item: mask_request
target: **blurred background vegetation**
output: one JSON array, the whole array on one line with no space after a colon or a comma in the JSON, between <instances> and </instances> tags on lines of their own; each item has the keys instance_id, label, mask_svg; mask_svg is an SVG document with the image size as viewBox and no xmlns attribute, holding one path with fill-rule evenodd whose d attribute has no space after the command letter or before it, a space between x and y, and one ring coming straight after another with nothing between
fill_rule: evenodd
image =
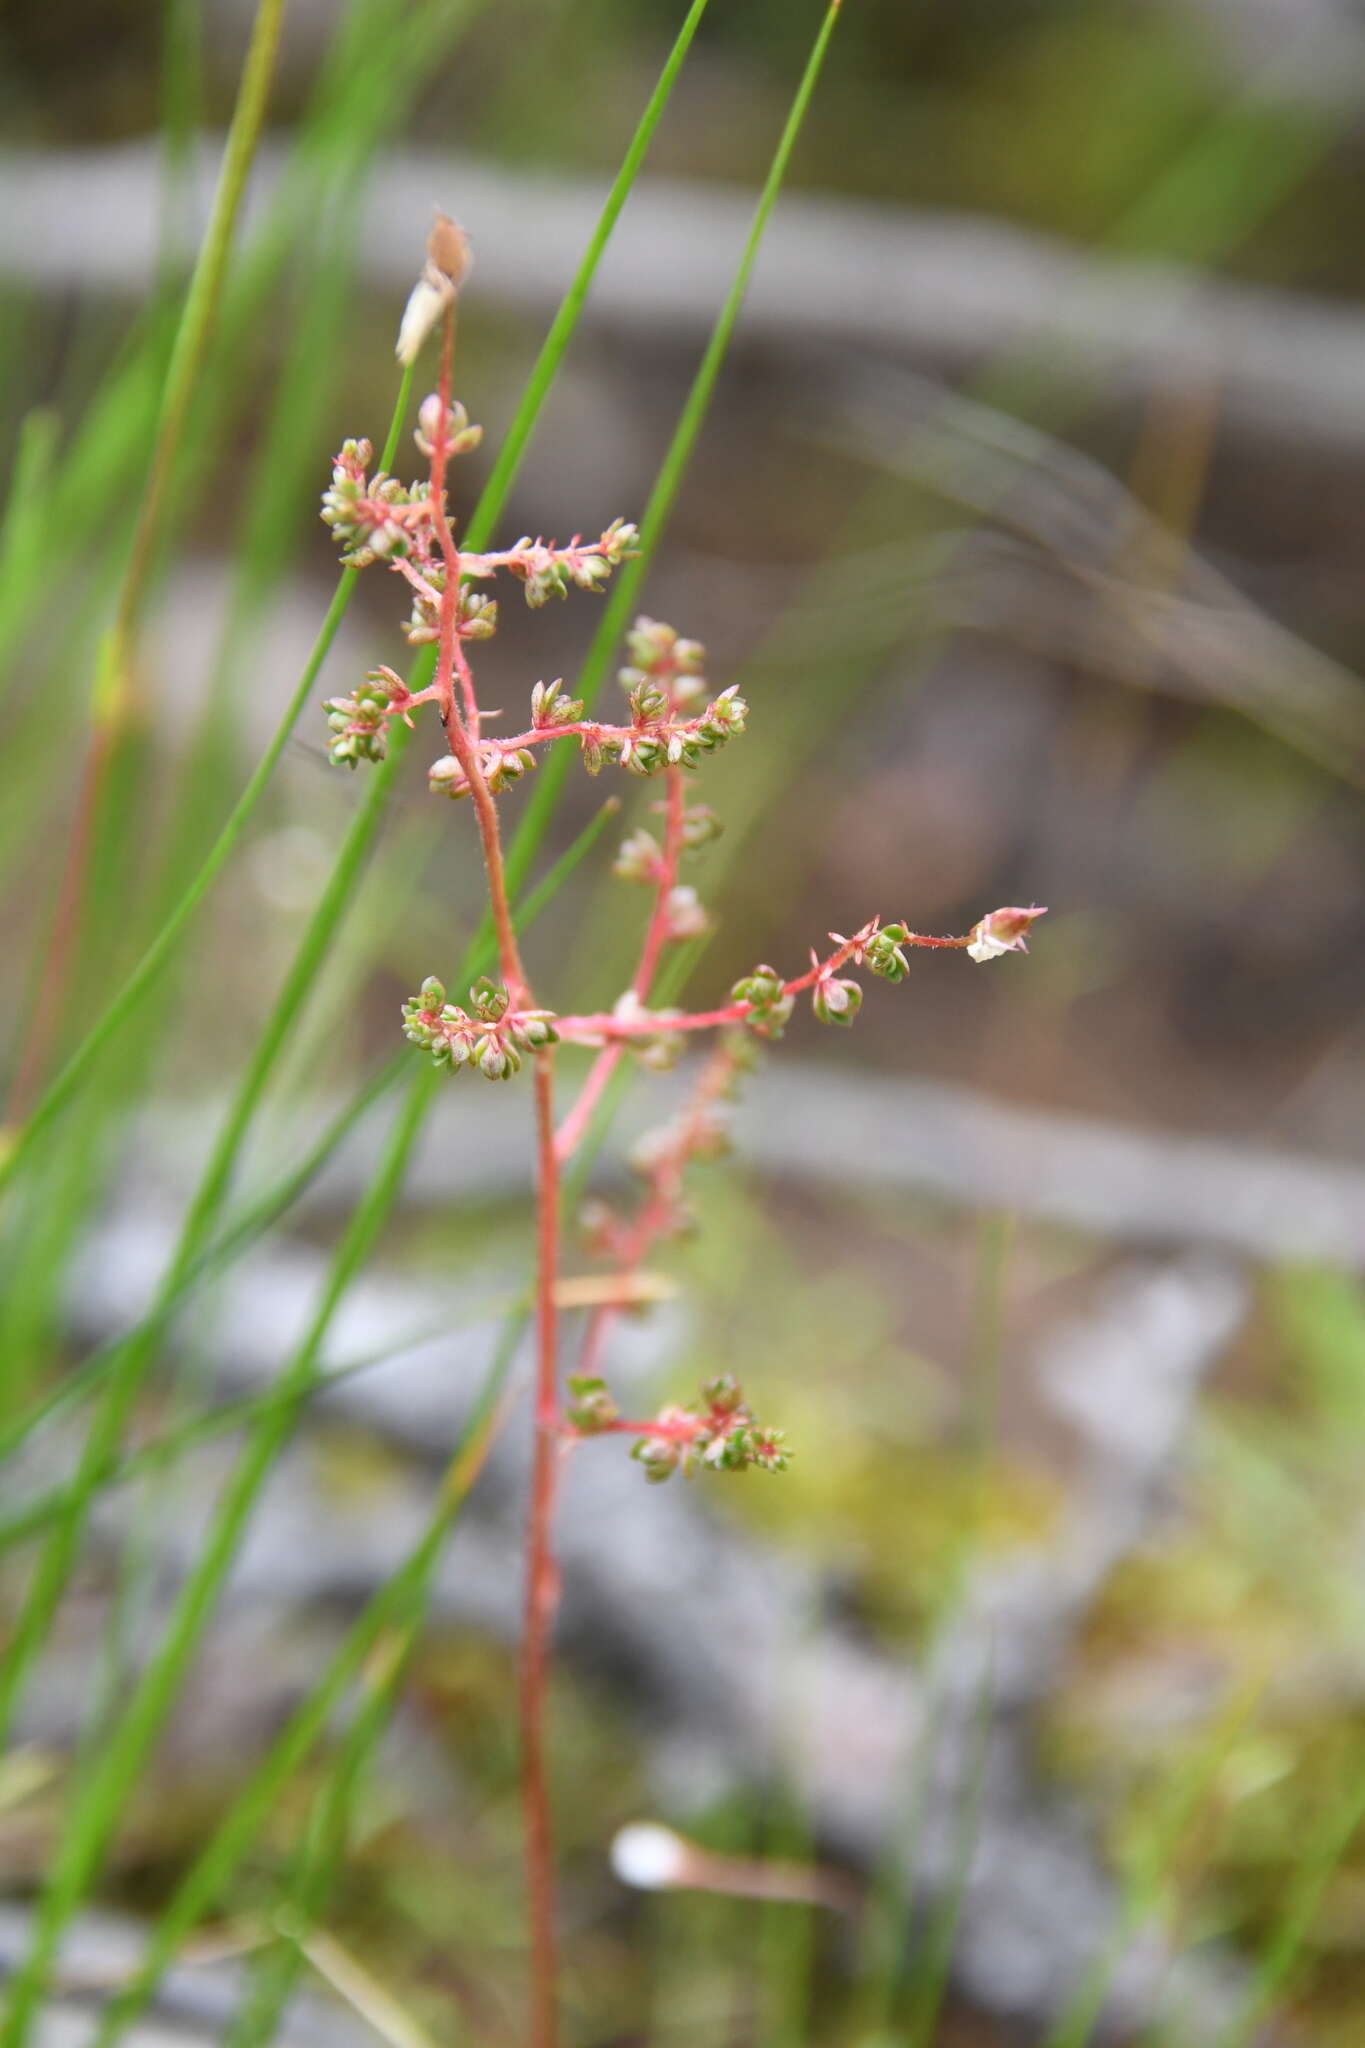
<instances>
[{"instance_id":1,"label":"blurred background vegetation","mask_svg":"<svg viewBox=\"0 0 1365 2048\"><path fill-rule=\"evenodd\" d=\"M1365 1035L1365 261L1357 228L1365 136L1365 14L1348 0L846 0L747 302L641 604L707 643L713 680L743 683L752 729L705 778L728 833L699 880L716 922L689 986L700 1002L763 957L798 971L810 944L875 912L954 931L999 901L1051 905L1027 963L928 958L839 1035L799 1018L755 1085L735 1163L704 1170L676 1301L628 1332L632 1373L665 1394L728 1362L799 1447L785 1479L708 1492L688 1509L729 1556L788 1573L768 1696L730 1742L599 1587L572 1609L555 1709L574 2042L1284 2042L1347 2048L1365 2031L1365 1613L1361 1612ZM0 26L3 775L0 840L7 1119L15 1130L205 858L294 690L336 585L317 498L344 435L383 436L395 393L391 338L434 202L469 228L476 267L461 304L458 388L487 437L455 488L470 511L684 11L676 0L290 0L253 192L176 459L131 665L112 705L92 685L128 553L171 345L235 98L253 10L237 0L46 0ZM308 712L187 942L5 1193L0 1345L6 1439L144 1309L184 1203L366 791L326 766L321 716ZM512 1537L474 1492L463 1584L432 1617L398 1686L392 1733L350 1790L317 1926L383 1996L390 2039L515 2041L523 1970L507 1605ZM820 18L793 0L712 0L499 524L506 535L590 530L647 502ZM96 1896L130 1926L155 1916L388 1562L364 1541L450 1446L406 1436L390 1402L304 1412L291 1454L348 1538L330 1579L266 1557L233 1601L126 1812ZM70 1792L151 1645L222 1472L223 1431L103 1495L0 1773L0 1850L17 1956ZM453 973L482 903L469 820L427 801L416 747L276 1070L235 1188L249 1206L395 1053L397 1004L430 971ZM368 1267L382 1292L327 1356L381 1391L399 1340L461 1296L477 1321L522 1285L527 1217L525 1107L452 1093ZM317 1284L393 1107L390 1096L264 1239L267 1267L214 1280L166 1340L131 1422L149 1444L269 1378L295 1335L280 1279ZM862 1916L621 1888L605 1857L613 1828L646 1813L719 1850L847 1867L870 1895ZM531 936L536 978L561 1009L610 1002L630 970L636 907L608 873L612 823ZM251 1962L345 1750L342 1724L282 1794L216 1922ZM574 675L598 618L585 601L510 619L484 662L486 702L516 707L541 675ZM394 589L364 578L313 698L401 652ZM15 1516L72 1469L79 1409L14 1458ZM852 1646L890 1691L807 1712L806 1678ZM535 870L574 847L608 790L571 781ZM19 1630L35 1549L6 1525L0 1609ZM1041 1908L1063 1868L1077 1895L1078 1957ZM186 2039L249 2039L189 2002L164 2019ZM940 1784L933 1758L945 1718L966 1750ZM954 1644L985 1654L964 1694Z\"/></svg>"}]
</instances>

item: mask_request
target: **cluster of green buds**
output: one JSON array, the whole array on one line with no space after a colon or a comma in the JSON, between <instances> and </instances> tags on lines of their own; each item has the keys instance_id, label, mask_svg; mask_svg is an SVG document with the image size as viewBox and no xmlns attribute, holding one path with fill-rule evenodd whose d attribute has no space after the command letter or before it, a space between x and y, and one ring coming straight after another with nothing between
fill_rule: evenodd
<instances>
[{"instance_id":1,"label":"cluster of green buds","mask_svg":"<svg viewBox=\"0 0 1365 2048\"><path fill-rule=\"evenodd\" d=\"M703 937L710 930L710 921L696 889L690 885L680 883L669 891L663 906L664 931L667 941L676 942Z\"/></svg>"},{"instance_id":2,"label":"cluster of green buds","mask_svg":"<svg viewBox=\"0 0 1365 2048\"><path fill-rule=\"evenodd\" d=\"M702 674L706 651L700 642L679 636L673 627L641 615L626 639L630 663L619 671L618 680L628 696L647 683L663 686L667 708L682 709L703 699L707 687Z\"/></svg>"},{"instance_id":3,"label":"cluster of green buds","mask_svg":"<svg viewBox=\"0 0 1365 2048\"><path fill-rule=\"evenodd\" d=\"M743 1400L741 1389L730 1375L724 1373L703 1386L699 1406L664 1408L655 1419L657 1432L642 1434L631 1451L651 1483L663 1483L678 1469L688 1476L699 1468L717 1471L743 1471L753 1467L774 1472L785 1469L793 1455L782 1432L761 1425Z\"/></svg>"},{"instance_id":4,"label":"cluster of green buds","mask_svg":"<svg viewBox=\"0 0 1365 2048\"><path fill-rule=\"evenodd\" d=\"M424 482L408 486L381 472L368 480L366 472L373 453L370 442L362 440L346 440L334 463L331 486L323 493L321 516L343 547L343 561L349 566L364 567L374 560L406 556L412 549L412 528L429 515L430 493Z\"/></svg>"},{"instance_id":5,"label":"cluster of green buds","mask_svg":"<svg viewBox=\"0 0 1365 2048\"><path fill-rule=\"evenodd\" d=\"M612 870L619 879L650 885L656 884L663 872L665 858L660 843L650 831L642 827L633 831L622 841ZM686 855L696 855L721 834L721 823L714 812L705 806L695 806L684 811L682 826L682 852Z\"/></svg>"},{"instance_id":6,"label":"cluster of green buds","mask_svg":"<svg viewBox=\"0 0 1365 2048\"><path fill-rule=\"evenodd\" d=\"M649 682L635 686L630 695L634 726L626 733L594 728L581 736L584 765L595 775L606 762L614 762L642 777L656 776L670 766L696 768L705 756L745 729L748 706L734 684L710 703L701 717L681 722L671 717L659 686Z\"/></svg>"},{"instance_id":7,"label":"cluster of green buds","mask_svg":"<svg viewBox=\"0 0 1365 2048\"><path fill-rule=\"evenodd\" d=\"M655 884L663 871L663 852L657 840L647 829L640 828L628 834L621 844L612 870L619 879L649 885Z\"/></svg>"},{"instance_id":8,"label":"cluster of green buds","mask_svg":"<svg viewBox=\"0 0 1365 2048\"><path fill-rule=\"evenodd\" d=\"M662 1178L694 1160L713 1160L728 1156L734 1147L728 1120L719 1108L709 1107L704 1110L694 1110L642 1134L628 1152L628 1164L644 1178L659 1183Z\"/></svg>"},{"instance_id":9,"label":"cluster of green buds","mask_svg":"<svg viewBox=\"0 0 1365 2048\"><path fill-rule=\"evenodd\" d=\"M619 1419L619 1408L601 1378L587 1375L570 1375L567 1382L568 1399L565 1405L565 1419L570 1429L583 1436L601 1434L611 1429Z\"/></svg>"},{"instance_id":10,"label":"cluster of green buds","mask_svg":"<svg viewBox=\"0 0 1365 2048\"><path fill-rule=\"evenodd\" d=\"M562 678L549 682L538 682L532 690L531 705L532 728L539 730L572 725L582 720L585 708L582 700L570 698L563 690Z\"/></svg>"},{"instance_id":11,"label":"cluster of green buds","mask_svg":"<svg viewBox=\"0 0 1365 2048\"><path fill-rule=\"evenodd\" d=\"M527 605L537 609L556 597L565 598L571 585L591 592L603 588L613 569L637 551L638 529L633 523L618 518L603 532L593 553L584 548L578 535L563 549L523 535L509 552L505 567L523 582Z\"/></svg>"},{"instance_id":12,"label":"cluster of green buds","mask_svg":"<svg viewBox=\"0 0 1365 2048\"><path fill-rule=\"evenodd\" d=\"M772 967L760 964L752 973L736 982L731 989L732 1000L750 1005L743 1021L747 1027L761 1037L769 1039L779 1038L794 1009L794 998L787 992L784 980Z\"/></svg>"},{"instance_id":13,"label":"cluster of green buds","mask_svg":"<svg viewBox=\"0 0 1365 2048\"><path fill-rule=\"evenodd\" d=\"M414 591L411 614L404 627L405 637L412 646L437 643L440 636L439 595L444 589L446 572L443 564L432 562L424 567L424 580L439 596L435 602L420 591ZM498 609L496 599L462 586L457 603L456 628L460 640L473 641L491 638L496 631Z\"/></svg>"},{"instance_id":14,"label":"cluster of green buds","mask_svg":"<svg viewBox=\"0 0 1365 2048\"><path fill-rule=\"evenodd\" d=\"M691 854L698 853L720 836L723 830L722 822L715 812L705 805L691 806L684 812L682 834L684 852Z\"/></svg>"},{"instance_id":15,"label":"cluster of green buds","mask_svg":"<svg viewBox=\"0 0 1365 2048\"><path fill-rule=\"evenodd\" d=\"M909 972L908 962L901 948L909 936L908 930L903 924L893 923L880 927L871 934L862 950L862 956L869 969L875 974L894 983L904 980Z\"/></svg>"},{"instance_id":16,"label":"cluster of green buds","mask_svg":"<svg viewBox=\"0 0 1365 2048\"><path fill-rule=\"evenodd\" d=\"M445 414L445 454L449 458L465 454L478 447L483 437L483 427L469 423L465 407L457 401L452 401ZM439 395L433 392L424 399L419 409L419 424L413 436L419 452L430 460L434 454L436 437L441 424L442 410Z\"/></svg>"},{"instance_id":17,"label":"cluster of green buds","mask_svg":"<svg viewBox=\"0 0 1365 2048\"><path fill-rule=\"evenodd\" d=\"M404 1035L430 1053L435 1065L455 1071L468 1064L491 1080L507 1080L520 1070L524 1053L539 1051L558 1041L553 1013L543 1010L512 1011L507 989L485 977L470 987L468 1011L447 1001L445 986L435 977L426 978L418 995L403 1003Z\"/></svg>"},{"instance_id":18,"label":"cluster of green buds","mask_svg":"<svg viewBox=\"0 0 1365 2048\"><path fill-rule=\"evenodd\" d=\"M392 691L383 670L374 671L348 696L323 700L332 736L328 744L329 757L334 764L354 767L362 760L380 763L387 754L387 722L392 703Z\"/></svg>"},{"instance_id":19,"label":"cluster of green buds","mask_svg":"<svg viewBox=\"0 0 1365 2048\"><path fill-rule=\"evenodd\" d=\"M481 774L490 791L498 793L510 787L536 765L534 755L527 749L506 749L493 740L479 744L476 754ZM428 787L431 793L447 795L454 800L470 794L470 783L460 762L452 754L445 754L433 763L428 772Z\"/></svg>"}]
</instances>

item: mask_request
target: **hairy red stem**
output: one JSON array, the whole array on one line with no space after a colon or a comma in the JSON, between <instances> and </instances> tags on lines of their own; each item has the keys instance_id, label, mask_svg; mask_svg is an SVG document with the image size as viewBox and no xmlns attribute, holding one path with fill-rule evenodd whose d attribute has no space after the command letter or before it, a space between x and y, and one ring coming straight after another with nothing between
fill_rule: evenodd
<instances>
[{"instance_id":1,"label":"hairy red stem","mask_svg":"<svg viewBox=\"0 0 1365 2048\"><path fill-rule=\"evenodd\" d=\"M530 1989L532 2048L556 2048L558 2032L554 1865L545 1740L545 1714L552 1620L558 1587L551 1543L560 1423L557 1387L558 1162L554 1150L553 1055L544 1052L534 1063L537 1148L537 1360L532 1481L528 1511L526 1594L520 1692L523 1809L531 1958ZM532 997L511 919L496 806L478 763L478 705L458 634L460 560L443 507L454 340L454 302L444 319L439 391L440 416L432 441L431 484L432 519L447 572L440 608L436 688L450 746L468 781L480 833L503 978L514 1006L528 1005ZM455 702L454 676L459 675L465 718Z\"/></svg>"},{"instance_id":2,"label":"hairy red stem","mask_svg":"<svg viewBox=\"0 0 1365 2048\"><path fill-rule=\"evenodd\" d=\"M652 911L632 989L641 1002L647 1000L667 935L669 899L676 882L683 845L685 794L682 771L672 766L668 773L667 822ZM623 1055L623 1047L616 1043L605 1048L593 1064L574 1103L561 1126L556 1142L560 1162L570 1159L586 1133L593 1114Z\"/></svg>"},{"instance_id":3,"label":"hairy red stem","mask_svg":"<svg viewBox=\"0 0 1365 2048\"><path fill-rule=\"evenodd\" d=\"M554 1139L553 1055L545 1052L536 1059L537 1205L536 1379L533 1464L528 1510L525 1602L520 1679L521 1767L524 1843L531 1935L531 2040L534 2048L555 2048L558 2032L556 2001L557 1961L553 1843L546 1751L546 1701L553 1620L558 1594L558 1576L551 1545L559 1456L561 1421L557 1389L557 1311L554 1297L558 1259L559 1165Z\"/></svg>"},{"instance_id":4,"label":"hairy red stem","mask_svg":"<svg viewBox=\"0 0 1365 2048\"><path fill-rule=\"evenodd\" d=\"M472 679L458 633L460 559L443 506L455 328L453 300L444 317L439 389L440 416L432 442L431 475L431 516L445 565L446 579L440 606L438 654L435 687L451 749L468 782L483 847L492 914L503 977L514 1007L529 1003L530 992L514 930L505 879L496 806L478 761L477 746L479 712ZM458 672L464 706L464 720L455 702L454 676Z\"/></svg>"}]
</instances>

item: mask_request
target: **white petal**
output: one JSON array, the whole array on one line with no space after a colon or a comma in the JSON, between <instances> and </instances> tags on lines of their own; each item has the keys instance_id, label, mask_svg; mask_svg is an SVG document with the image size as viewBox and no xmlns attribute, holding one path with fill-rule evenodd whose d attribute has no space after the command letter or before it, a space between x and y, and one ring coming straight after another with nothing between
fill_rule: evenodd
<instances>
[{"instance_id":1,"label":"white petal","mask_svg":"<svg viewBox=\"0 0 1365 2048\"><path fill-rule=\"evenodd\" d=\"M441 317L447 302L448 292L441 289L424 274L414 287L405 307L395 350L396 358L406 366L412 364L424 343Z\"/></svg>"},{"instance_id":2,"label":"white petal","mask_svg":"<svg viewBox=\"0 0 1365 2048\"><path fill-rule=\"evenodd\" d=\"M637 1888L652 1890L677 1883L687 1863L687 1846L670 1830L657 1824L637 1823L620 1829L613 1840L610 1853L613 1870L621 1881Z\"/></svg>"}]
</instances>

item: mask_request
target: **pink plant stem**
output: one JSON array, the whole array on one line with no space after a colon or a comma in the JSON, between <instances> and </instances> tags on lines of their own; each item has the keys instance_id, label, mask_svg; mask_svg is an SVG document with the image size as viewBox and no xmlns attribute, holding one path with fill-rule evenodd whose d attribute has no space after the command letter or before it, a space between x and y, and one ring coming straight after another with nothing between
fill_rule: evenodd
<instances>
[{"instance_id":1,"label":"pink plant stem","mask_svg":"<svg viewBox=\"0 0 1365 2048\"><path fill-rule=\"evenodd\" d=\"M586 1133L593 1115L624 1053L623 1045L615 1044L602 1050L590 1069L571 1108L565 1117L556 1138L556 1151L560 1162L567 1162L574 1154Z\"/></svg>"},{"instance_id":2,"label":"pink plant stem","mask_svg":"<svg viewBox=\"0 0 1365 2048\"><path fill-rule=\"evenodd\" d=\"M445 587L441 594L439 647L437 677L443 709L453 703L452 672L458 675L469 739L477 743L479 735L479 710L472 677L457 628L461 578L461 561L444 508L444 496L455 333L454 299L450 299L443 322L441 362L438 391L440 415L432 443L431 476L431 516L445 566ZM469 773L468 764L455 748L464 770Z\"/></svg>"},{"instance_id":3,"label":"pink plant stem","mask_svg":"<svg viewBox=\"0 0 1365 2048\"><path fill-rule=\"evenodd\" d=\"M526 1596L520 1694L522 1789L531 1950L531 2048L556 2048L557 2026L554 1858L546 1762L545 1715L551 1629L558 1582L551 1544L560 1421L557 1391L558 1164L554 1144L553 1059L548 1051L536 1057L534 1083L537 1137L537 1359L532 1482L528 1507ZM480 832L503 979L515 1007L530 1003L530 989L512 924L496 807L477 760L478 710L471 677L458 640L459 558L444 511L443 497L454 338L454 303L445 314L439 392L440 418L432 445L432 516L447 571L441 598L436 686L451 748L468 781ZM454 700L453 675L459 674L468 730Z\"/></svg>"},{"instance_id":4,"label":"pink plant stem","mask_svg":"<svg viewBox=\"0 0 1365 2048\"><path fill-rule=\"evenodd\" d=\"M636 973L632 982L632 991L642 1002L647 999L668 934L669 900L675 884L683 845L685 794L681 769L669 768L665 834L653 907ZM618 1044L605 1047L591 1068L574 1103L562 1123L556 1142L561 1163L571 1158L584 1137L597 1106L623 1056L624 1047Z\"/></svg>"},{"instance_id":5,"label":"pink plant stem","mask_svg":"<svg viewBox=\"0 0 1365 2048\"><path fill-rule=\"evenodd\" d=\"M666 1230L673 1216L684 1168L694 1146L697 1127L716 1098L722 1095L734 1071L735 1055L723 1045L712 1053L698 1081L674 1152L654 1169L649 1193L619 1253L615 1276L623 1285L639 1268L656 1239ZM603 1302L590 1318L580 1351L577 1372L586 1377L596 1376L606 1340L623 1307L620 1301Z\"/></svg>"},{"instance_id":6,"label":"pink plant stem","mask_svg":"<svg viewBox=\"0 0 1365 2048\"><path fill-rule=\"evenodd\" d=\"M554 1299L558 1252L559 1166L554 1139L552 1054L536 1058L535 1085L538 1164L538 1259L536 1313L537 1361L534 1452L528 1520L525 1602L520 1681L523 1822L531 1939L532 2048L555 2048L558 2033L556 2002L557 1960L552 1832L546 1751L546 1700L552 1629L559 1580L551 1546L561 1431L557 1386L557 1312Z\"/></svg>"},{"instance_id":7,"label":"pink plant stem","mask_svg":"<svg viewBox=\"0 0 1365 2048\"><path fill-rule=\"evenodd\" d=\"M440 418L432 445L431 474L432 519L446 568L446 584L441 596L437 669L434 684L444 719L448 743L468 782L483 847L493 919L503 978L514 1008L530 1003L530 991L515 934L507 892L496 806L477 758L478 708L471 676L458 635L460 560L444 509L444 485L454 340L454 302L445 314L439 388ZM455 704L453 674L459 674L468 728Z\"/></svg>"},{"instance_id":8,"label":"pink plant stem","mask_svg":"<svg viewBox=\"0 0 1365 2048\"><path fill-rule=\"evenodd\" d=\"M683 848L685 797L682 770L674 765L667 770L666 821L662 853L653 908L631 990L642 1003L647 1001L657 970L661 954L669 935L670 899L675 886Z\"/></svg>"},{"instance_id":9,"label":"pink plant stem","mask_svg":"<svg viewBox=\"0 0 1365 2048\"><path fill-rule=\"evenodd\" d=\"M666 1225L670 1206L661 1196L653 1195L645 1203L623 1250L617 1268L617 1280L624 1281L637 1271L651 1245ZM602 1352L609 1334L623 1308L620 1300L599 1304L590 1318L580 1351L577 1370L583 1376L596 1376Z\"/></svg>"},{"instance_id":10,"label":"pink plant stem","mask_svg":"<svg viewBox=\"0 0 1365 2048\"><path fill-rule=\"evenodd\" d=\"M603 1038L615 1042L606 1049L614 1051L616 1043L640 1036L717 1029L742 1023L754 1007L744 1000L708 1011L688 1013L662 1013L625 1016L604 1012L557 1017L555 1026L562 1042L578 1042ZM793 997L813 987L821 978L835 973L862 949L866 938L861 935L843 943L836 951L803 974L782 984L782 994ZM959 936L933 936L910 933L900 944L911 947L962 949L972 943L970 934Z\"/></svg>"}]
</instances>

